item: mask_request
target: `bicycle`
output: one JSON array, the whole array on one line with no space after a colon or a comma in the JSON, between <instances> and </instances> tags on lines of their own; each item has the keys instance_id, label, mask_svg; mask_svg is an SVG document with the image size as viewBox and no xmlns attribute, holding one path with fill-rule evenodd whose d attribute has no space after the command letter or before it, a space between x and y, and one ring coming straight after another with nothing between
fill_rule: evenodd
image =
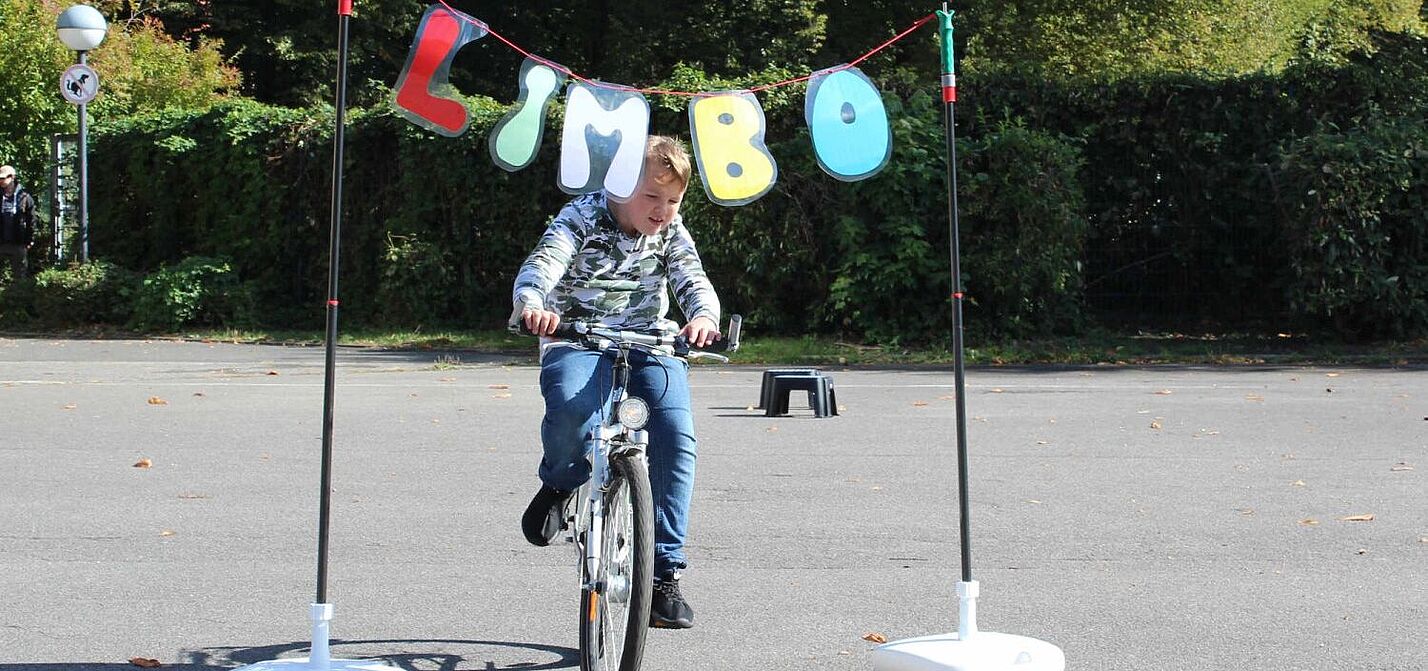
<instances>
[{"instance_id":1,"label":"bicycle","mask_svg":"<svg viewBox=\"0 0 1428 671\"><path fill-rule=\"evenodd\" d=\"M575 544L581 586L579 643L580 671L639 671L649 622L653 587L653 508L646 453L649 437L643 429L650 419L648 403L627 391L630 370L629 355L634 348L656 355L729 362L721 353L738 350L742 318L733 314L724 338L701 348L692 347L683 336L660 336L608 328L582 322L560 323L552 337L614 356L610 409L592 437L591 476L574 494L575 510L565 518L571 533L565 539ZM523 324L516 325L519 333L531 335Z\"/></svg>"}]
</instances>

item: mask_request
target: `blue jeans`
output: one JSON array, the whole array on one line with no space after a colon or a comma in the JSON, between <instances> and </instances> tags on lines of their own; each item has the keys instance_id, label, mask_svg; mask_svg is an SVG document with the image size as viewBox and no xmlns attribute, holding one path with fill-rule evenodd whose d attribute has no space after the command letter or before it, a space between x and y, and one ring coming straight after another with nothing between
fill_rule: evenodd
<instances>
[{"instance_id":1,"label":"blue jeans","mask_svg":"<svg viewBox=\"0 0 1428 671\"><path fill-rule=\"evenodd\" d=\"M694 477L697 450L688 385L688 363L679 358L654 356L641 351L632 351L629 358L631 366L628 392L647 401L650 407L648 458L654 511L655 548L654 567L656 576L687 566L684 545ZM590 477L590 465L585 456L593 448L592 436L609 408L609 397L613 383L613 358L608 354L574 347L552 347L544 355L540 380L546 408L541 430L544 454L537 472L543 483L563 491L575 490Z\"/></svg>"}]
</instances>

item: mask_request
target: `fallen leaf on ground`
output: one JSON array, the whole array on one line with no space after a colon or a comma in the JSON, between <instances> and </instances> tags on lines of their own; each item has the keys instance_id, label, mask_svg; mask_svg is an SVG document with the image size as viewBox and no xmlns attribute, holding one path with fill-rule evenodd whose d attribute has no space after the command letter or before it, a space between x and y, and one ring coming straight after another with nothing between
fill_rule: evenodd
<instances>
[{"instance_id":1,"label":"fallen leaf on ground","mask_svg":"<svg viewBox=\"0 0 1428 671\"><path fill-rule=\"evenodd\" d=\"M1341 521L1360 522L1374 520L1375 516L1372 514L1362 514L1358 515L1353 515L1340 518Z\"/></svg>"},{"instance_id":2,"label":"fallen leaf on ground","mask_svg":"<svg viewBox=\"0 0 1428 671\"><path fill-rule=\"evenodd\" d=\"M152 467L152 462L149 458L145 457L140 459L135 463L134 462L133 467L137 468L146 469Z\"/></svg>"},{"instance_id":3,"label":"fallen leaf on ground","mask_svg":"<svg viewBox=\"0 0 1428 671\"><path fill-rule=\"evenodd\" d=\"M492 398L503 399L510 398L513 396L509 393L502 393L500 394L494 394Z\"/></svg>"},{"instance_id":4,"label":"fallen leaf on ground","mask_svg":"<svg viewBox=\"0 0 1428 671\"><path fill-rule=\"evenodd\" d=\"M1340 376L1340 373L1335 372L1331 372L1326 374L1327 377L1336 377Z\"/></svg>"},{"instance_id":5,"label":"fallen leaf on ground","mask_svg":"<svg viewBox=\"0 0 1428 671\"><path fill-rule=\"evenodd\" d=\"M198 499L206 499L210 497L205 494L186 492L178 494L178 498L191 500Z\"/></svg>"},{"instance_id":6,"label":"fallen leaf on ground","mask_svg":"<svg viewBox=\"0 0 1428 671\"><path fill-rule=\"evenodd\" d=\"M1361 548L1357 550L1357 554L1362 555L1368 554L1368 550L1364 548Z\"/></svg>"},{"instance_id":7,"label":"fallen leaf on ground","mask_svg":"<svg viewBox=\"0 0 1428 671\"><path fill-rule=\"evenodd\" d=\"M878 644L882 644L887 642L887 638L882 634L874 632L869 632L862 636L863 640Z\"/></svg>"},{"instance_id":8,"label":"fallen leaf on ground","mask_svg":"<svg viewBox=\"0 0 1428 671\"><path fill-rule=\"evenodd\" d=\"M148 404L153 405L167 405L168 403L165 399L155 396L151 396L147 401Z\"/></svg>"},{"instance_id":9,"label":"fallen leaf on ground","mask_svg":"<svg viewBox=\"0 0 1428 671\"><path fill-rule=\"evenodd\" d=\"M265 373L265 375L270 376L278 376L279 372L274 370L270 370Z\"/></svg>"},{"instance_id":10,"label":"fallen leaf on ground","mask_svg":"<svg viewBox=\"0 0 1428 671\"><path fill-rule=\"evenodd\" d=\"M70 410L75 409L77 408L77 404L71 403L63 406L62 407L63 409Z\"/></svg>"},{"instance_id":11,"label":"fallen leaf on ground","mask_svg":"<svg viewBox=\"0 0 1428 671\"><path fill-rule=\"evenodd\" d=\"M442 377L437 380L440 382L452 382L456 381L456 378L452 377Z\"/></svg>"},{"instance_id":12,"label":"fallen leaf on ground","mask_svg":"<svg viewBox=\"0 0 1428 671\"><path fill-rule=\"evenodd\" d=\"M1406 463L1401 462L1391 467L1390 471L1410 471L1415 470L1413 466Z\"/></svg>"},{"instance_id":13,"label":"fallen leaf on ground","mask_svg":"<svg viewBox=\"0 0 1428 671\"><path fill-rule=\"evenodd\" d=\"M1303 487L1307 484L1302 480L1297 480L1290 484L1296 487Z\"/></svg>"},{"instance_id":14,"label":"fallen leaf on ground","mask_svg":"<svg viewBox=\"0 0 1428 671\"><path fill-rule=\"evenodd\" d=\"M202 392L194 392L193 396L198 397L203 397L206 395Z\"/></svg>"},{"instance_id":15,"label":"fallen leaf on ground","mask_svg":"<svg viewBox=\"0 0 1428 671\"><path fill-rule=\"evenodd\" d=\"M945 395L937 397L940 400L955 400L955 395L948 394L950 395Z\"/></svg>"},{"instance_id":16,"label":"fallen leaf on ground","mask_svg":"<svg viewBox=\"0 0 1428 671\"><path fill-rule=\"evenodd\" d=\"M1310 526L1314 526L1319 524L1318 520L1311 518L1307 518L1299 521L1299 525Z\"/></svg>"},{"instance_id":17,"label":"fallen leaf on ground","mask_svg":"<svg viewBox=\"0 0 1428 671\"><path fill-rule=\"evenodd\" d=\"M911 404L915 407L924 407L929 404L925 401L918 400L920 401L915 401Z\"/></svg>"},{"instance_id":18,"label":"fallen leaf on ground","mask_svg":"<svg viewBox=\"0 0 1428 671\"><path fill-rule=\"evenodd\" d=\"M1158 430L1162 429L1162 424L1157 420L1153 420L1150 424L1150 429Z\"/></svg>"},{"instance_id":19,"label":"fallen leaf on ground","mask_svg":"<svg viewBox=\"0 0 1428 671\"><path fill-rule=\"evenodd\" d=\"M174 531L165 529L161 531L159 535L162 537L169 537L175 535Z\"/></svg>"},{"instance_id":20,"label":"fallen leaf on ground","mask_svg":"<svg viewBox=\"0 0 1428 671\"><path fill-rule=\"evenodd\" d=\"M1245 396L1246 400L1254 402L1260 402L1264 401L1264 397L1258 394L1250 393Z\"/></svg>"},{"instance_id":21,"label":"fallen leaf on ground","mask_svg":"<svg viewBox=\"0 0 1428 671\"><path fill-rule=\"evenodd\" d=\"M1042 501L1034 499L1029 499L1025 501L1030 504L1040 504L1043 502Z\"/></svg>"},{"instance_id":22,"label":"fallen leaf on ground","mask_svg":"<svg viewBox=\"0 0 1428 671\"><path fill-rule=\"evenodd\" d=\"M139 657L133 657L128 660L131 665L143 668L158 668L163 665L156 659Z\"/></svg>"},{"instance_id":23,"label":"fallen leaf on ground","mask_svg":"<svg viewBox=\"0 0 1428 671\"><path fill-rule=\"evenodd\" d=\"M1169 395L1173 394L1173 391L1168 389L1163 389L1158 391L1154 392L1155 395Z\"/></svg>"},{"instance_id":24,"label":"fallen leaf on ground","mask_svg":"<svg viewBox=\"0 0 1428 671\"><path fill-rule=\"evenodd\" d=\"M752 405L748 405L745 409L747 411L752 411L756 410L756 407Z\"/></svg>"},{"instance_id":25,"label":"fallen leaf on ground","mask_svg":"<svg viewBox=\"0 0 1428 671\"><path fill-rule=\"evenodd\" d=\"M776 432L778 431L778 427L774 426L771 426L766 428L766 432Z\"/></svg>"},{"instance_id":26,"label":"fallen leaf on ground","mask_svg":"<svg viewBox=\"0 0 1428 671\"><path fill-rule=\"evenodd\" d=\"M1325 389L1326 393L1333 393L1333 388L1327 388Z\"/></svg>"},{"instance_id":27,"label":"fallen leaf on ground","mask_svg":"<svg viewBox=\"0 0 1428 671\"><path fill-rule=\"evenodd\" d=\"M493 384L488 386L488 388L493 389L509 389L511 385L505 384Z\"/></svg>"},{"instance_id":28,"label":"fallen leaf on ground","mask_svg":"<svg viewBox=\"0 0 1428 671\"><path fill-rule=\"evenodd\" d=\"M1001 388L992 388L994 389L990 389L991 393L1002 393L1005 391Z\"/></svg>"}]
</instances>

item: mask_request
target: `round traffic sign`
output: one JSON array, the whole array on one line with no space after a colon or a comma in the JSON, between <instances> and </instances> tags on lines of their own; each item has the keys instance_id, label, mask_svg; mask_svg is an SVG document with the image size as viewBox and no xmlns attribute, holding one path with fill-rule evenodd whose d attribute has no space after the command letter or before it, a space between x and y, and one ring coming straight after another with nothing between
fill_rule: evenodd
<instances>
[{"instance_id":1,"label":"round traffic sign","mask_svg":"<svg viewBox=\"0 0 1428 671\"><path fill-rule=\"evenodd\" d=\"M84 104L93 100L99 91L100 84L97 72L87 64L75 64L66 69L61 79L61 92L65 99L74 104Z\"/></svg>"}]
</instances>

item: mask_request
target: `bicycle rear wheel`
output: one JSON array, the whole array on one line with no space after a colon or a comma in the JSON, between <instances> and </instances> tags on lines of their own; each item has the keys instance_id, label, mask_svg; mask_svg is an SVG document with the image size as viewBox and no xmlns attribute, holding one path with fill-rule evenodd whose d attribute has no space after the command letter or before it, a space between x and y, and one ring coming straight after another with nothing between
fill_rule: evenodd
<instances>
[{"instance_id":1,"label":"bicycle rear wheel","mask_svg":"<svg viewBox=\"0 0 1428 671\"><path fill-rule=\"evenodd\" d=\"M612 460L609 489L604 498L605 511L601 569L603 575L597 577L598 590L582 589L580 608L580 671L637 671L640 667L649 620L652 595L653 527L652 501L647 467L642 456L626 456Z\"/></svg>"}]
</instances>

